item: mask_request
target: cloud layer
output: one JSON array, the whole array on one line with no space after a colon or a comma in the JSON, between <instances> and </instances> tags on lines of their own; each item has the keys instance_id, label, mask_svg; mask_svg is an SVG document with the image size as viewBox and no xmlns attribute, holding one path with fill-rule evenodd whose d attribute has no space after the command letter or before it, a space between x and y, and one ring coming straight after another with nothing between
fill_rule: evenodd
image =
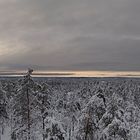
<instances>
[{"instance_id":1,"label":"cloud layer","mask_svg":"<svg viewBox=\"0 0 140 140\"><path fill-rule=\"evenodd\" d=\"M0 61L1 69L18 70L26 69L28 67L32 67L39 70L133 70L140 71L140 23L140 1L138 0L66 0L0 0Z\"/></svg>"}]
</instances>

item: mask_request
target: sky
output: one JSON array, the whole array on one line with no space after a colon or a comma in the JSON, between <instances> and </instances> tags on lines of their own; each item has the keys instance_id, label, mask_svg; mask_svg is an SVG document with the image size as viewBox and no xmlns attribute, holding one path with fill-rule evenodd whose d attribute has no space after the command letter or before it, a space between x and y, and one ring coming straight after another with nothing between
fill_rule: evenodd
<instances>
[{"instance_id":1,"label":"sky","mask_svg":"<svg viewBox=\"0 0 140 140\"><path fill-rule=\"evenodd\" d=\"M91 70L102 71L140 71L140 4L140 0L0 0L0 71L17 70L24 70L30 67L39 70L57 70L61 71L70 70L93 71Z\"/></svg>"}]
</instances>

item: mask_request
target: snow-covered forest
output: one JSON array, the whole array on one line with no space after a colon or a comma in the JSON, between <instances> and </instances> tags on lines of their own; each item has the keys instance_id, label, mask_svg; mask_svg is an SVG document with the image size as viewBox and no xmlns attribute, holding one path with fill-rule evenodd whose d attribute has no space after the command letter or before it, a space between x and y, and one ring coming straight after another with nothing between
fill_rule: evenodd
<instances>
[{"instance_id":1,"label":"snow-covered forest","mask_svg":"<svg viewBox=\"0 0 140 140\"><path fill-rule=\"evenodd\" d=\"M0 81L0 140L140 140L140 79L122 78L32 78L29 72L26 76L17 78L1 78Z\"/></svg>"}]
</instances>

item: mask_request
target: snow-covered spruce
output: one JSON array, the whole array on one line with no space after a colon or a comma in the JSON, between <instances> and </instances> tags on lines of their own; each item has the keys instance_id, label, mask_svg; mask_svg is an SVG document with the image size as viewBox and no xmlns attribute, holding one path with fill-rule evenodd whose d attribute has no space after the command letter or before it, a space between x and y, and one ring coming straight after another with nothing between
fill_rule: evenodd
<instances>
[{"instance_id":1,"label":"snow-covered spruce","mask_svg":"<svg viewBox=\"0 0 140 140\"><path fill-rule=\"evenodd\" d=\"M32 78L31 76L32 70L29 70L26 76L19 78L8 78L10 79L4 78L0 80L0 140L139 140L140 138L140 79L131 79L127 78L123 79L115 78L117 79L109 78L40 78Z\"/></svg>"}]
</instances>

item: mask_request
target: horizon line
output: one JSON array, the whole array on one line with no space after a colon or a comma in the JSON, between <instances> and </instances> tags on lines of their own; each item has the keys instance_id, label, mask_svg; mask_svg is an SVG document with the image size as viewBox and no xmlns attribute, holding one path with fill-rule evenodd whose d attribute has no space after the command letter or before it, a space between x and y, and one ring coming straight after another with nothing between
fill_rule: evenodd
<instances>
[{"instance_id":1,"label":"horizon line","mask_svg":"<svg viewBox=\"0 0 140 140\"><path fill-rule=\"evenodd\" d=\"M140 71L34 71L32 74L32 76L37 77L64 77L62 76L67 77L140 77ZM0 76L22 76L26 75L27 72L23 71L0 71Z\"/></svg>"}]
</instances>

